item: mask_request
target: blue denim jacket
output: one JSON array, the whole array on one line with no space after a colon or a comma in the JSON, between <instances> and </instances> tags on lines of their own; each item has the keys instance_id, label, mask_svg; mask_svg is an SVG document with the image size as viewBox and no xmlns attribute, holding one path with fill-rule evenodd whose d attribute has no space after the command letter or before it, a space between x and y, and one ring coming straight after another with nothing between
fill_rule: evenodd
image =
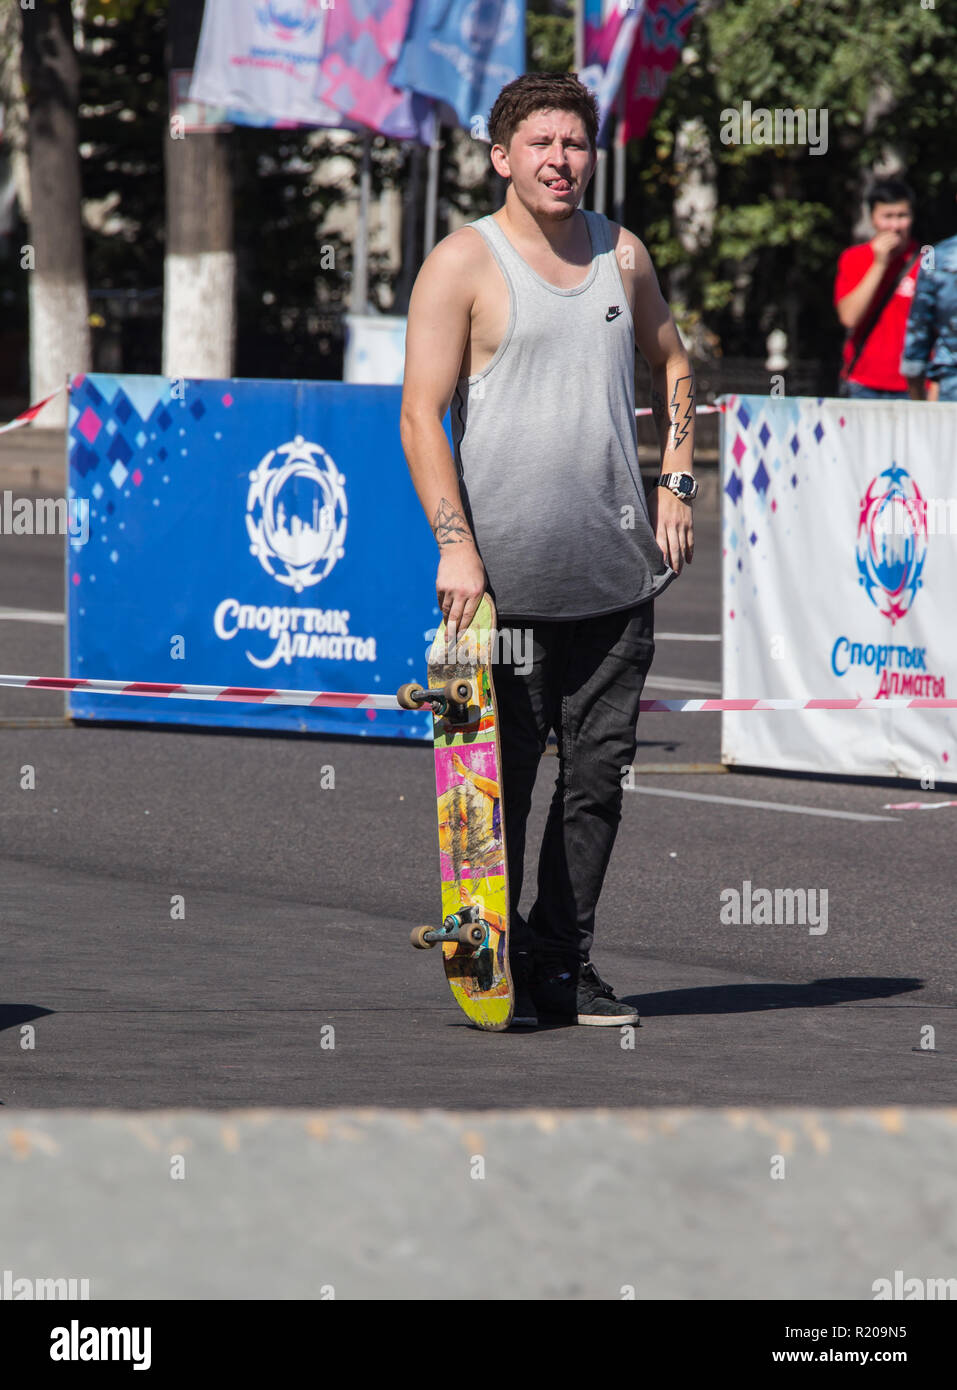
<instances>
[{"instance_id":1,"label":"blue denim jacket","mask_svg":"<svg viewBox=\"0 0 957 1390\"><path fill-rule=\"evenodd\" d=\"M921 265L910 310L900 369L903 375L909 377L925 376L933 381L957 377L957 235L936 245L933 249L933 270Z\"/></svg>"}]
</instances>

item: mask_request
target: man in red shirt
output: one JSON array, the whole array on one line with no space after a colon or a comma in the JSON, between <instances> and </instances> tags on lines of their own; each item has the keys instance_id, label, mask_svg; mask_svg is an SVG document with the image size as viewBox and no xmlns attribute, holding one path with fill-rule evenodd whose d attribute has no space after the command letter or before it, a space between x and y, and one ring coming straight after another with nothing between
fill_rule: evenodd
<instances>
[{"instance_id":1,"label":"man in red shirt","mask_svg":"<svg viewBox=\"0 0 957 1390\"><path fill-rule=\"evenodd\" d=\"M899 369L910 306L920 266L919 245L911 236L914 201L913 191L902 179L888 178L876 182L866 195L875 234L870 241L849 247L840 255L833 297L840 321L850 332L844 347L842 376L847 378L849 396L859 398L909 398L908 384ZM881 312L874 321L874 312L883 304Z\"/></svg>"}]
</instances>

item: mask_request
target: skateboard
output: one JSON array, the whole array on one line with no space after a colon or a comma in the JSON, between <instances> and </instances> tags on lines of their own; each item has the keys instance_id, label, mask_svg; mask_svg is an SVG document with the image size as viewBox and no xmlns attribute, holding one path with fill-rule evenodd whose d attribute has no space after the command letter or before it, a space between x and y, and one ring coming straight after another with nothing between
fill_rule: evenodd
<instances>
[{"instance_id":1,"label":"skateboard","mask_svg":"<svg viewBox=\"0 0 957 1390\"><path fill-rule=\"evenodd\" d=\"M453 996L468 1018L481 1029L497 1032L508 1028L513 1012L513 991L508 959L508 887L504 821L501 800L501 753L491 669L491 644L496 622L495 605L486 593L467 631L458 633L455 645L449 648L444 623L437 632L427 658L427 689L413 683L402 686L396 695L402 708L432 707L442 902L442 927L419 926L411 932L412 944L422 950L441 944L445 971Z\"/></svg>"}]
</instances>

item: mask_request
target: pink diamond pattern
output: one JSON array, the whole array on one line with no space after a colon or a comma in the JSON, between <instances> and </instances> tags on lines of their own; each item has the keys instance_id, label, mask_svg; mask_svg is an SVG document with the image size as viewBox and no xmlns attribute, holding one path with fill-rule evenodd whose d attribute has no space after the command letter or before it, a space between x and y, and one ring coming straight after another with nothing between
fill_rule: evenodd
<instances>
[{"instance_id":1,"label":"pink diamond pattern","mask_svg":"<svg viewBox=\"0 0 957 1390\"><path fill-rule=\"evenodd\" d=\"M93 443L101 428L101 421L92 408L88 406L78 422L77 427L89 443Z\"/></svg>"}]
</instances>

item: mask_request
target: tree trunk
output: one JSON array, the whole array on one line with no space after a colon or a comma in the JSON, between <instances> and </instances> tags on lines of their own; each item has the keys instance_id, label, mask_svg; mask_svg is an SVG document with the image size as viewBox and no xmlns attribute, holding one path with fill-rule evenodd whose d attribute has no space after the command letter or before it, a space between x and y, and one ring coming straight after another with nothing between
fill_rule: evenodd
<instances>
[{"instance_id":1,"label":"tree trunk","mask_svg":"<svg viewBox=\"0 0 957 1390\"><path fill-rule=\"evenodd\" d=\"M167 377L230 377L234 371L236 266L233 239L233 187L229 158L228 135L201 132L181 133L171 128L165 139L167 229L163 329L163 372ZM193 66L203 10L189 0L169 0L168 67L187 68Z\"/></svg>"},{"instance_id":2,"label":"tree trunk","mask_svg":"<svg viewBox=\"0 0 957 1390\"><path fill-rule=\"evenodd\" d=\"M65 377L89 370L91 349L83 248L77 118L79 71L73 44L73 23L70 0L50 0L31 9L22 9L22 79L28 106L28 140L30 175L30 244L21 252L21 263L29 276L31 396L36 401L64 384ZM66 425L67 405L65 392L40 417L44 425Z\"/></svg>"}]
</instances>

